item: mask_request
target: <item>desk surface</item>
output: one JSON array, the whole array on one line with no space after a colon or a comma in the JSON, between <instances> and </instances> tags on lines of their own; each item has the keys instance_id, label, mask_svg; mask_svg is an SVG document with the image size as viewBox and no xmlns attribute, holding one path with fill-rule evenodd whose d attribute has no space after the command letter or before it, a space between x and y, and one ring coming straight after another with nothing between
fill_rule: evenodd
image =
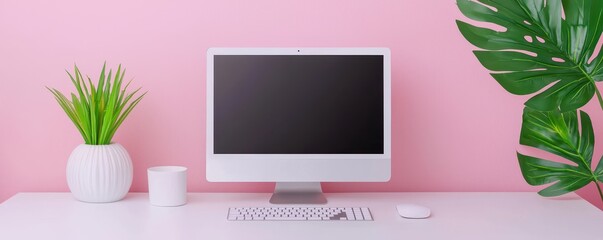
<instances>
[{"instance_id":1,"label":"desk surface","mask_svg":"<svg viewBox=\"0 0 603 240\"><path fill-rule=\"evenodd\" d=\"M0 205L0 239L213 239L417 239L511 239L515 240L532 239L594 239L602 236L603 212L573 194L557 199L543 198L534 193L327 193L329 203L325 206L369 206L376 221L352 222L339 221L321 222L233 222L225 220L228 207L252 206L268 206L269 193L189 193L188 204L180 207L157 207L150 205L147 193L131 193L122 201L106 204L91 204L79 202L73 199L70 193L19 193ZM404 219L398 216L395 207L398 203L416 203L432 208L432 216L427 219L416 220Z\"/></svg>"}]
</instances>

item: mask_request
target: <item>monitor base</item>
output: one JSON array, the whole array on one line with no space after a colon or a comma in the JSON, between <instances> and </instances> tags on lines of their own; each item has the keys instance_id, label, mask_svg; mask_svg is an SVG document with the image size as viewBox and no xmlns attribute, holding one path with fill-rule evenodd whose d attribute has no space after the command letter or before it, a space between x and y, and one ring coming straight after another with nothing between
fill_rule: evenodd
<instances>
[{"instance_id":1,"label":"monitor base","mask_svg":"<svg viewBox=\"0 0 603 240\"><path fill-rule=\"evenodd\" d=\"M320 182L277 182L274 193L270 199L270 203L275 204L326 204L327 200L322 191L321 187Z\"/></svg>"}]
</instances>

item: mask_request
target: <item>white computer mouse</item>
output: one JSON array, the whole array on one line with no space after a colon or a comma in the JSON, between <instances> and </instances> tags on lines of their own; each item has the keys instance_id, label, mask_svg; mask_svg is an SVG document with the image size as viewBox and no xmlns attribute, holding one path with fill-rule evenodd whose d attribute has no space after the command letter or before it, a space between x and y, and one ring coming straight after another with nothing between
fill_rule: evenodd
<instances>
[{"instance_id":1,"label":"white computer mouse","mask_svg":"<svg viewBox=\"0 0 603 240\"><path fill-rule=\"evenodd\" d=\"M396 207L400 216L404 218L416 219L420 219L429 217L431 214L431 210L428 208L423 206L412 204L400 204Z\"/></svg>"}]
</instances>

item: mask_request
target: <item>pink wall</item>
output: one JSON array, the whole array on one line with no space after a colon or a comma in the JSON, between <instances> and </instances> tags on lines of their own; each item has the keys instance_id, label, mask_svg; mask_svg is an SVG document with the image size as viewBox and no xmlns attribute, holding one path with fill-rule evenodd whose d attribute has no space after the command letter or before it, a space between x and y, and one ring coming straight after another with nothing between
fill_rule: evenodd
<instances>
[{"instance_id":1,"label":"pink wall","mask_svg":"<svg viewBox=\"0 0 603 240\"><path fill-rule=\"evenodd\" d=\"M472 47L458 33L454 20L461 17L453 0L398 0L378 1L326 0L186 1L34 1L0 0L0 134L0 202L20 191L68 191L64 176L66 160L72 149L83 141L44 86L53 86L65 91L73 90L63 69L70 68L75 61L86 74L96 77L104 60L114 67L120 62L128 68L127 76L135 78L134 84L150 92L118 132L115 139L129 150L135 165L135 178L131 191L147 191L145 168L158 165L183 165L189 167L190 191L272 191L273 183L207 183L204 172L205 76L205 52L208 47L285 47L290 46L331 47L382 46L392 49L393 103L393 176L389 183L325 183L326 191L535 191L540 188L529 187L522 179L514 151L525 149L517 144L524 98L508 94L492 79L471 53ZM603 112L591 104L589 108L595 123L603 122ZM580 193L601 206L592 186ZM598 136L603 137L603 126L595 124ZM599 147L594 155L599 156L603 153Z\"/></svg>"}]
</instances>

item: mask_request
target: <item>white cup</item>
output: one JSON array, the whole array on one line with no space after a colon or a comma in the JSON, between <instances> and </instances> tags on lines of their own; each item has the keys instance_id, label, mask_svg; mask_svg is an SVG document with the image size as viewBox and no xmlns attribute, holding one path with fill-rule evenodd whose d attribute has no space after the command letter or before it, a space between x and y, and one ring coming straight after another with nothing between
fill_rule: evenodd
<instances>
[{"instance_id":1,"label":"white cup","mask_svg":"<svg viewBox=\"0 0 603 240\"><path fill-rule=\"evenodd\" d=\"M152 167L147 169L148 177L149 192L150 204L157 206L178 206L186 204L187 183L186 179L187 173L187 168L179 166L159 166L157 167Z\"/></svg>"}]
</instances>

